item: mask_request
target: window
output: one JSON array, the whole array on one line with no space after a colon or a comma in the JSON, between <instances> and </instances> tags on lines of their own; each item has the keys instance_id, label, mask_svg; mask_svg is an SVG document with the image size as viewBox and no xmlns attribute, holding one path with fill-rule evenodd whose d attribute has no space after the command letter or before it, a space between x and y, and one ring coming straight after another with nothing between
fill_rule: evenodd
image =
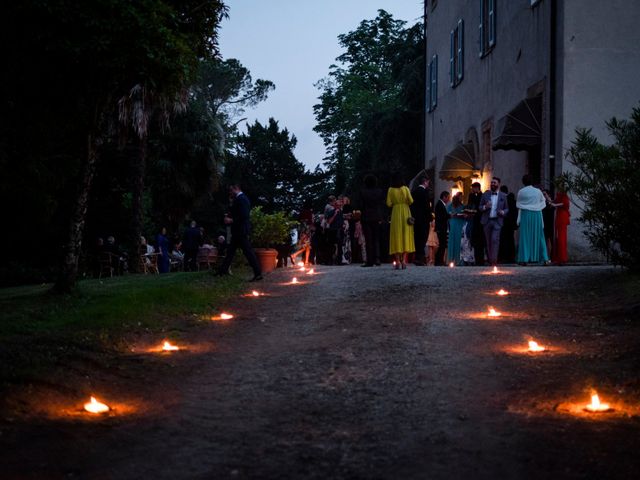
<instances>
[{"instance_id":1,"label":"window","mask_svg":"<svg viewBox=\"0 0 640 480\"><path fill-rule=\"evenodd\" d=\"M462 19L458 20L456 28L451 31L450 36L450 85L453 87L457 86L463 79L464 65L464 23Z\"/></svg>"},{"instance_id":2,"label":"window","mask_svg":"<svg viewBox=\"0 0 640 480\"><path fill-rule=\"evenodd\" d=\"M479 56L482 57L488 54L492 50L496 42L496 0L480 0L479 42L480 46Z\"/></svg>"},{"instance_id":3,"label":"window","mask_svg":"<svg viewBox=\"0 0 640 480\"><path fill-rule=\"evenodd\" d=\"M438 72L437 64L438 56L434 54L429 64L428 69L428 87L427 104L429 112L433 111L437 105L437 70Z\"/></svg>"}]
</instances>

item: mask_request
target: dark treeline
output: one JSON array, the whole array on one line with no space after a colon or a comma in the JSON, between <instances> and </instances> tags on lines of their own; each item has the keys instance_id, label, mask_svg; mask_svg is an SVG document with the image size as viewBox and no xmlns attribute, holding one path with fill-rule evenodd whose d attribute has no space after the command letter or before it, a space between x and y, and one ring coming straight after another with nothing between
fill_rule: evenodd
<instances>
[{"instance_id":1,"label":"dark treeline","mask_svg":"<svg viewBox=\"0 0 640 480\"><path fill-rule=\"evenodd\" d=\"M159 0L132 2L125 0L34 0L9 4L3 13L3 71L0 86L3 127L0 131L0 192L5 221L0 286L55 280L59 291L70 291L85 270L86 257L98 237L114 236L127 251L137 251L140 234L153 238L164 225L176 237L193 218L211 235L218 231L228 200L224 185L239 181L255 204L267 211L296 212L307 198L320 207L329 193L348 193L357 188L363 173L372 171L384 178L391 169L411 174L421 165L421 142L423 90L422 25L407 28L384 12L339 39L345 51L320 85L320 104L315 107L319 131L327 146L326 169L307 170L294 154L297 139L274 119L241 126L244 110L266 99L275 85L267 80L254 80L238 59L223 60L216 43L218 27L227 14L223 1Z\"/></svg>"}]
</instances>

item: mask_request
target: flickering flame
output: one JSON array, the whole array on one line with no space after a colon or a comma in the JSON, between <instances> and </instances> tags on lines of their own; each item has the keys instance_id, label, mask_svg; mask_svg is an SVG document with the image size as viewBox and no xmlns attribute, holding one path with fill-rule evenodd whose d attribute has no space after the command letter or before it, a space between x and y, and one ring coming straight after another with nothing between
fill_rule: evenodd
<instances>
[{"instance_id":1,"label":"flickering flame","mask_svg":"<svg viewBox=\"0 0 640 480\"><path fill-rule=\"evenodd\" d=\"M311 269L306 273L309 275L313 275L315 272L313 268Z\"/></svg>"},{"instance_id":2,"label":"flickering flame","mask_svg":"<svg viewBox=\"0 0 640 480\"><path fill-rule=\"evenodd\" d=\"M528 344L528 350L531 352L540 352L545 351L545 347L541 346L535 341L529 341Z\"/></svg>"},{"instance_id":3,"label":"flickering flame","mask_svg":"<svg viewBox=\"0 0 640 480\"><path fill-rule=\"evenodd\" d=\"M255 297L259 297L261 295L258 291L254 290L251 293L251 295Z\"/></svg>"},{"instance_id":4,"label":"flickering flame","mask_svg":"<svg viewBox=\"0 0 640 480\"><path fill-rule=\"evenodd\" d=\"M179 350L179 347L171 344L167 341L164 341L162 349L164 351L175 351Z\"/></svg>"},{"instance_id":5,"label":"flickering flame","mask_svg":"<svg viewBox=\"0 0 640 480\"><path fill-rule=\"evenodd\" d=\"M303 272L305 271L305 267L303 266L299 268L299 271Z\"/></svg>"},{"instance_id":6,"label":"flickering flame","mask_svg":"<svg viewBox=\"0 0 640 480\"><path fill-rule=\"evenodd\" d=\"M394 267L398 264L397 263L396 261L393 261L393 265Z\"/></svg>"},{"instance_id":7,"label":"flickering flame","mask_svg":"<svg viewBox=\"0 0 640 480\"><path fill-rule=\"evenodd\" d=\"M297 263L297 266L300 267L304 267L304 262L301 261Z\"/></svg>"},{"instance_id":8,"label":"flickering flame","mask_svg":"<svg viewBox=\"0 0 640 480\"><path fill-rule=\"evenodd\" d=\"M454 262L451 262L449 265L450 268L454 268L455 265Z\"/></svg>"},{"instance_id":9,"label":"flickering flame","mask_svg":"<svg viewBox=\"0 0 640 480\"><path fill-rule=\"evenodd\" d=\"M505 289L500 289L496 294L500 296L504 296L509 295L509 292L504 290Z\"/></svg>"},{"instance_id":10,"label":"flickering flame","mask_svg":"<svg viewBox=\"0 0 640 480\"><path fill-rule=\"evenodd\" d=\"M233 318L233 315L226 313L221 313L220 315L220 319L224 320L228 320Z\"/></svg>"},{"instance_id":11,"label":"flickering flame","mask_svg":"<svg viewBox=\"0 0 640 480\"><path fill-rule=\"evenodd\" d=\"M84 404L84 409L89 412L96 414L108 412L110 410L109 406L100 402L93 396L90 398L90 402Z\"/></svg>"},{"instance_id":12,"label":"flickering flame","mask_svg":"<svg viewBox=\"0 0 640 480\"><path fill-rule=\"evenodd\" d=\"M297 278L295 277L293 278L291 283L293 284L297 284L298 282Z\"/></svg>"},{"instance_id":13,"label":"flickering flame","mask_svg":"<svg viewBox=\"0 0 640 480\"><path fill-rule=\"evenodd\" d=\"M499 272L498 268L496 267L498 266L494 266L493 268L493 272L494 274L498 274Z\"/></svg>"},{"instance_id":14,"label":"flickering flame","mask_svg":"<svg viewBox=\"0 0 640 480\"><path fill-rule=\"evenodd\" d=\"M591 403L586 406L585 409L591 412L603 412L609 410L610 408L609 404L601 403L599 397L597 393L593 393L591 396Z\"/></svg>"},{"instance_id":15,"label":"flickering flame","mask_svg":"<svg viewBox=\"0 0 640 480\"><path fill-rule=\"evenodd\" d=\"M492 307L489 308L488 317L497 317L501 316L501 313L497 311Z\"/></svg>"}]
</instances>

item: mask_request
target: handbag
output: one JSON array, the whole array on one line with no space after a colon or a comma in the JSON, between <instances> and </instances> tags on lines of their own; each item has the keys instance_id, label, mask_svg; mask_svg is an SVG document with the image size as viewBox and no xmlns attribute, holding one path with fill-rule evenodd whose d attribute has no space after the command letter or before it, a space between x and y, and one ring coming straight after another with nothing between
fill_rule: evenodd
<instances>
[{"instance_id":1,"label":"handbag","mask_svg":"<svg viewBox=\"0 0 640 480\"><path fill-rule=\"evenodd\" d=\"M415 224L415 218L413 216L409 216L407 219L407 224L411 226Z\"/></svg>"}]
</instances>

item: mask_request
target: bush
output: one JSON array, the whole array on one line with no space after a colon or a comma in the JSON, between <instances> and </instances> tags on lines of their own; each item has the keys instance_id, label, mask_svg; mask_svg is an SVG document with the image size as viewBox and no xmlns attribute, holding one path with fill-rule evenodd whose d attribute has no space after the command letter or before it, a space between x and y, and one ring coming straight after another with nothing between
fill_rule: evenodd
<instances>
[{"instance_id":1,"label":"bush","mask_svg":"<svg viewBox=\"0 0 640 480\"><path fill-rule=\"evenodd\" d=\"M250 217L252 226L252 231L251 238L253 246L260 248L272 248L282 244L290 240L290 233L295 224L284 212L278 212L271 214L267 214L263 212L262 207L254 207L251 211Z\"/></svg>"},{"instance_id":2,"label":"bush","mask_svg":"<svg viewBox=\"0 0 640 480\"><path fill-rule=\"evenodd\" d=\"M587 227L585 234L594 248L605 255L614 264L622 265L634 270L640 270L640 222L637 217L640 213L640 107L634 109L630 120L611 119L606 125L615 141L611 146L601 144L588 129L576 129L577 137L568 153L569 160L578 170L574 173L565 173L560 180L568 191L585 204L579 218Z\"/></svg>"}]
</instances>

